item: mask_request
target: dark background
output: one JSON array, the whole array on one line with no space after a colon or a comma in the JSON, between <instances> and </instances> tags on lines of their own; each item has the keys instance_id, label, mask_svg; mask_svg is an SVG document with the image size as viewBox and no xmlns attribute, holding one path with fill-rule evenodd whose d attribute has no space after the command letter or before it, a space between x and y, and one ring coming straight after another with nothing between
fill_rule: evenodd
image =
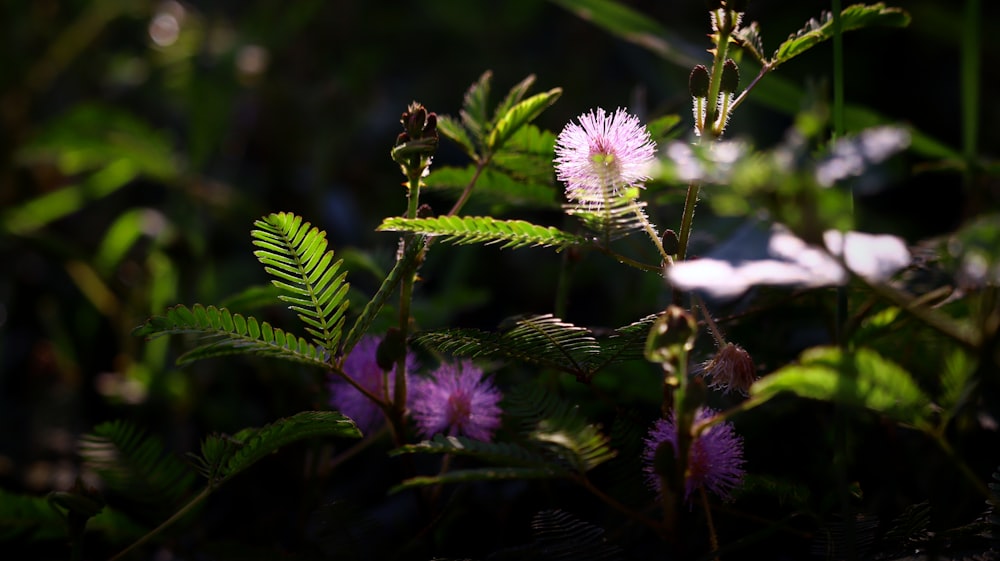
<instances>
[{"instance_id":1,"label":"dark background","mask_svg":"<svg viewBox=\"0 0 1000 561\"><path fill-rule=\"evenodd\" d=\"M101 421L123 416L161 435L177 451L193 450L208 431L233 431L312 407L324 407L322 381L313 373L245 358L219 359L180 370L171 365L183 342L146 343L130 335L133 328L171 303L215 303L268 280L252 255L249 233L254 220L269 212L293 211L328 232L332 248L388 271L397 237L374 230L384 216L403 213L406 203L398 167L389 156L403 110L414 99L440 114L457 115L465 91L485 70L492 70L494 101L528 74L537 76L535 91L563 87L562 98L535 123L557 133L567 121L595 107L627 107L648 118L677 112L690 127L689 68L674 64L605 32L554 3L537 0L481 1L247 1L173 3L41 0L0 5L0 205L2 216L84 177L61 168L57 158L29 159L24 153L72 111L91 106L99 124L122 114L161 137L174 156L169 178L141 176L109 194L81 204L78 210L28 231L0 230L0 484L6 490L38 495L70 486L78 470L74 439ZM961 2L918 0L898 3L914 16L908 29L867 29L845 35L845 99L915 128L956 151L961 151L960 40L963 35ZM481 247L442 247L430 257L418 291L417 318L424 327L461 326L492 328L508 315L551 312L559 257L547 250L500 251ZM995 204L996 177L980 176L975 188L988 196L971 196L954 167L926 153L904 156L910 173L860 205L868 225L902 235L912 242L951 231L963 220ZM235 536L229 525L254 530L266 549L294 549L299 519L282 513L308 511L296 462L271 462L225 491L207 511L200 531L212 538ZM662 308L666 296L656 280L630 271L609 273L610 261L591 256L579 265L567 320L614 328ZM506 504L494 543L454 538L439 555L483 555L499 544L518 543L533 506L517 485L475 488L462 506ZM982 1L980 153L991 157L1000 143L1000 114L994 101L1000 63L998 4ZM677 35L682 51L708 64L708 20L701 1L625 1ZM829 3L752 0L745 18L760 22L768 51ZM946 498L953 488L928 485L939 466L899 466L866 423L860 445L886 469L912 469L905 490L895 489L877 506L893 513L921 491ZM779 112L751 99L734 116L728 132L765 149L781 140L797 107ZM759 340L762 369L809 335L790 327L808 324L798 310L759 320L773 331L734 324L733 331ZM111 223L134 208L148 213L146 222L171 233L142 237L110 268L93 265ZM375 505L367 514L390 526L410 506L383 497L394 476L375 451L344 470L352 477L364 477ZM779 69L782 78L829 94L832 52L825 43ZM180 41L164 48L152 44L149 27L157 14L182 14ZM803 420L802 435L784 434L790 447L806 446L829 413L790 406L789 418ZM680 219L680 194L650 214L666 228ZM372 294L380 279L357 265L349 279L360 294ZM958 520L980 505L966 493L943 515L945 524ZM466 164L460 152L444 140L434 166ZM751 452L751 463L774 468L763 449L783 456L789 450L772 443ZM294 319L278 307L258 312L276 325ZM801 466L829 464L822 450L799 462ZM246 70L246 58L264 53L260 70ZM862 472L884 489L886 471ZM443 211L451 201L431 195L430 203ZM636 408L651 413L655 399L645 397ZM104 308L95 299L94 286L106 288ZM995 450L981 467L995 469ZM327 499L346 488L332 483ZM767 431L768 418L749 428Z\"/></svg>"}]
</instances>

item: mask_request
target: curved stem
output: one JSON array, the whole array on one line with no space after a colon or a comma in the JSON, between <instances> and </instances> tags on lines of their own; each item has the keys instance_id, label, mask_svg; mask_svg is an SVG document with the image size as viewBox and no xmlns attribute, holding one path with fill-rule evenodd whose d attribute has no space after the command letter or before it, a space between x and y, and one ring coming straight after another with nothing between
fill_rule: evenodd
<instances>
[{"instance_id":1,"label":"curved stem","mask_svg":"<svg viewBox=\"0 0 1000 561\"><path fill-rule=\"evenodd\" d=\"M208 497L214 490L213 485L208 485L195 497L165 521L120 552L109 559L109 561L116 561L123 558L130 553L147 542L173 523L180 519Z\"/></svg>"},{"instance_id":2,"label":"curved stem","mask_svg":"<svg viewBox=\"0 0 1000 561\"><path fill-rule=\"evenodd\" d=\"M658 251L663 261L664 265L669 265L672 261L670 256L666 252L659 236L649 221L647 216L642 211L640 206L635 203L635 199L633 199L631 204L636 215L642 225L643 229L651 239Z\"/></svg>"},{"instance_id":3,"label":"curved stem","mask_svg":"<svg viewBox=\"0 0 1000 561\"><path fill-rule=\"evenodd\" d=\"M472 177L464 189L459 198L447 214L447 216L453 216L457 214L467 201L471 193L481 174L488 165L492 155L488 155L478 161Z\"/></svg>"},{"instance_id":4,"label":"curved stem","mask_svg":"<svg viewBox=\"0 0 1000 561\"><path fill-rule=\"evenodd\" d=\"M606 504L624 514L633 520L650 528L660 535L664 535L665 529L662 524L653 519L646 516L632 508L622 503L595 486L586 476L581 474L570 478Z\"/></svg>"}]
</instances>

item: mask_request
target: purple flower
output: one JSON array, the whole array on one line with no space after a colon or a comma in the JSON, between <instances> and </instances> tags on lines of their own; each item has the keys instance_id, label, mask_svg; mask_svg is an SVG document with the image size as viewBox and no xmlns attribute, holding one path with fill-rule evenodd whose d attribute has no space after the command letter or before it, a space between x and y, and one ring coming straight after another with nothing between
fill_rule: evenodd
<instances>
[{"instance_id":1,"label":"purple flower","mask_svg":"<svg viewBox=\"0 0 1000 561\"><path fill-rule=\"evenodd\" d=\"M569 199L595 207L602 207L609 193L616 196L622 188L640 184L649 179L649 172L655 153L655 145L646 129L635 116L620 108L612 115L599 108L579 117L579 124L570 121L557 138L555 148L555 164L558 180L566 183L566 194Z\"/></svg>"},{"instance_id":2,"label":"purple flower","mask_svg":"<svg viewBox=\"0 0 1000 561\"><path fill-rule=\"evenodd\" d=\"M395 385L395 371L387 372L380 367L376 360L376 354L380 341L378 337L366 336L357 343L345 360L343 367L344 373L367 391L385 401L391 401ZM364 435L373 433L380 428L385 421L384 414L377 404L341 377L335 374L329 378L330 406L354 420ZM416 369L416 359L412 354L407 354L407 372ZM387 379L389 388L385 387Z\"/></svg>"},{"instance_id":3,"label":"purple flower","mask_svg":"<svg viewBox=\"0 0 1000 561\"><path fill-rule=\"evenodd\" d=\"M428 438L436 434L445 433L451 436L462 435L478 440L489 441L500 424L501 409L498 405L503 396L489 378L484 379L482 371L470 361L466 360L453 364L444 364L427 378L415 378L411 383L410 409L421 436Z\"/></svg>"},{"instance_id":4,"label":"purple flower","mask_svg":"<svg viewBox=\"0 0 1000 561\"><path fill-rule=\"evenodd\" d=\"M731 491L740 485L744 476L743 439L735 433L733 425L728 422L723 422L707 428L691 443L685 476L685 500L690 500L691 493L701 487L712 492L724 500L731 498ZM654 424L645 440L646 446L643 454L644 470L647 475L647 481L658 493L661 489L661 479L654 466L654 460L658 447L668 441L672 446L676 456L678 435L673 411L667 419L659 419ZM709 408L699 408L695 417L697 422L714 416L717 412Z\"/></svg>"}]
</instances>

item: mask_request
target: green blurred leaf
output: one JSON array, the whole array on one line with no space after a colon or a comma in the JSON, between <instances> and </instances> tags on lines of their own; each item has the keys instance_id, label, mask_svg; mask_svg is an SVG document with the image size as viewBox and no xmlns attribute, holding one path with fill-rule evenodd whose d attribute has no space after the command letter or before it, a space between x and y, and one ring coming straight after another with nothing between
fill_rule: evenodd
<instances>
[{"instance_id":1,"label":"green blurred leaf","mask_svg":"<svg viewBox=\"0 0 1000 561\"><path fill-rule=\"evenodd\" d=\"M202 441L200 456L192 454L191 458L199 472L209 480L211 487L216 487L249 468L258 461L284 447L302 440L314 438L359 438L363 436L354 421L335 411L304 411L261 427L245 428L233 435L213 434Z\"/></svg>"},{"instance_id":2,"label":"green blurred leaf","mask_svg":"<svg viewBox=\"0 0 1000 561\"><path fill-rule=\"evenodd\" d=\"M798 363L784 367L754 383L750 391L752 398L763 402L783 392L790 392L805 398L829 401L845 405L864 407L883 414L900 422L922 427L929 423L930 401L905 370L871 350L863 348L853 352L833 347L816 347L803 352Z\"/></svg>"},{"instance_id":3,"label":"green blurred leaf","mask_svg":"<svg viewBox=\"0 0 1000 561\"><path fill-rule=\"evenodd\" d=\"M82 176L76 181L0 213L0 228L19 234L28 233L81 209L89 202L103 198L120 189L139 177L147 177L168 183L180 175L181 168L165 135L124 111L96 104L83 104L49 123L40 134L17 152L14 159L22 165L51 165L67 176Z\"/></svg>"},{"instance_id":4,"label":"green blurred leaf","mask_svg":"<svg viewBox=\"0 0 1000 561\"><path fill-rule=\"evenodd\" d=\"M614 35L644 47L664 58L682 67L690 68L702 62L693 53L699 50L683 43L681 39L654 20L636 11L621 3L610 0L551 0L556 4L584 19L590 21Z\"/></svg>"}]
</instances>

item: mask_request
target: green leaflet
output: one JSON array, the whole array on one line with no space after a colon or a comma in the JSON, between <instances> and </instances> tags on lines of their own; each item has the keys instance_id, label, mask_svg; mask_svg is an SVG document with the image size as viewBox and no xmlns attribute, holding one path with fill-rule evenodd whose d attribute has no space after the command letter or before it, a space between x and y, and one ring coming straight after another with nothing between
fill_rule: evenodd
<instances>
[{"instance_id":1,"label":"green leaflet","mask_svg":"<svg viewBox=\"0 0 1000 561\"><path fill-rule=\"evenodd\" d=\"M599 425L591 424L580 414L578 406L569 403L542 389L520 386L505 397L507 415L520 422L520 428L530 442L553 455L559 463L578 473L584 473L616 456L616 451L610 447L610 438L603 433Z\"/></svg>"},{"instance_id":2,"label":"green leaflet","mask_svg":"<svg viewBox=\"0 0 1000 561\"><path fill-rule=\"evenodd\" d=\"M886 7L883 2L872 5L855 4L844 8L841 13L841 31L849 31L874 26L906 27L910 21L910 15L900 8ZM769 63L775 68L822 42L832 39L834 34L832 13L824 12L820 20L812 19L800 30L779 46Z\"/></svg>"},{"instance_id":3,"label":"green leaflet","mask_svg":"<svg viewBox=\"0 0 1000 561\"><path fill-rule=\"evenodd\" d=\"M907 372L897 365L885 359L872 350L863 348L856 351L847 351L833 347L817 347L805 351L797 364L790 365L762 378L751 387L751 399L763 402L783 392L791 392L801 397L834 402L845 405L864 407L883 414L900 422L920 427L930 423L930 401Z\"/></svg>"},{"instance_id":4,"label":"green leaflet","mask_svg":"<svg viewBox=\"0 0 1000 561\"><path fill-rule=\"evenodd\" d=\"M564 232L553 227L538 226L522 220L500 220L487 216L478 217L462 216L443 216L431 218L417 218L413 219L398 217L385 218L378 231L393 231L419 233L427 235L441 236L444 240L459 244L483 243L488 244L502 244L501 248L514 248L530 246L554 247L560 250L573 245L581 245L587 243L584 238Z\"/></svg>"},{"instance_id":5,"label":"green leaflet","mask_svg":"<svg viewBox=\"0 0 1000 561\"><path fill-rule=\"evenodd\" d=\"M512 107L498 119L487 140L486 145L490 151L499 151L504 145L521 127L537 118L543 111L554 103L560 96L562 92L561 88L554 88L546 92L535 95L518 103Z\"/></svg>"},{"instance_id":6,"label":"green leaflet","mask_svg":"<svg viewBox=\"0 0 1000 561\"><path fill-rule=\"evenodd\" d=\"M414 336L414 343L443 353L471 357L512 359L568 372L581 379L587 379L609 365L631 360L644 360L643 353L646 337L655 315L651 315L613 331L609 336L597 339L589 329L571 324L549 314L510 319L508 326L492 332L477 329L459 328L420 332Z\"/></svg>"},{"instance_id":7,"label":"green leaflet","mask_svg":"<svg viewBox=\"0 0 1000 561\"><path fill-rule=\"evenodd\" d=\"M208 478L213 485L217 485L245 470L264 457L285 446L301 440L320 437L361 438L361 432L352 420L335 411L305 411L261 427L244 429L232 436L214 435L207 438L202 444L202 456L194 458L200 472Z\"/></svg>"},{"instance_id":8,"label":"green leaflet","mask_svg":"<svg viewBox=\"0 0 1000 561\"><path fill-rule=\"evenodd\" d=\"M248 353L279 358L304 363L322 368L328 368L327 355L302 338L273 327L267 322L259 322L255 318L231 313L228 309L196 304L190 309L182 305L170 307L164 316L154 316L133 331L133 335L154 338L166 335L187 333L194 334L212 341L189 351L178 358L177 364L185 364L205 358L234 354Z\"/></svg>"},{"instance_id":9,"label":"green leaflet","mask_svg":"<svg viewBox=\"0 0 1000 561\"><path fill-rule=\"evenodd\" d=\"M349 303L345 297L350 286L345 282L346 272L340 272L341 260L334 261L334 252L327 249L326 232L314 227L299 216L289 213L275 213L256 221L257 229L252 231L253 244L259 248L253 253L264 266L266 271L276 278L271 282L285 292L278 298L288 303L305 325L305 329L313 338L314 343L330 352L335 352L342 336L342 329Z\"/></svg>"},{"instance_id":10,"label":"green leaflet","mask_svg":"<svg viewBox=\"0 0 1000 561\"><path fill-rule=\"evenodd\" d=\"M543 161L546 167L544 181L537 175L526 175L528 167L536 167L531 156L504 152L493 160L493 164L476 175L476 165L471 165L464 168L454 167L445 167L433 168L429 176L425 179L427 190L460 192L475 179L475 195L478 200L484 200L490 203L492 208L502 209L508 207L558 209L557 192L549 183L552 169L551 158L552 152L551 148Z\"/></svg>"}]
</instances>

